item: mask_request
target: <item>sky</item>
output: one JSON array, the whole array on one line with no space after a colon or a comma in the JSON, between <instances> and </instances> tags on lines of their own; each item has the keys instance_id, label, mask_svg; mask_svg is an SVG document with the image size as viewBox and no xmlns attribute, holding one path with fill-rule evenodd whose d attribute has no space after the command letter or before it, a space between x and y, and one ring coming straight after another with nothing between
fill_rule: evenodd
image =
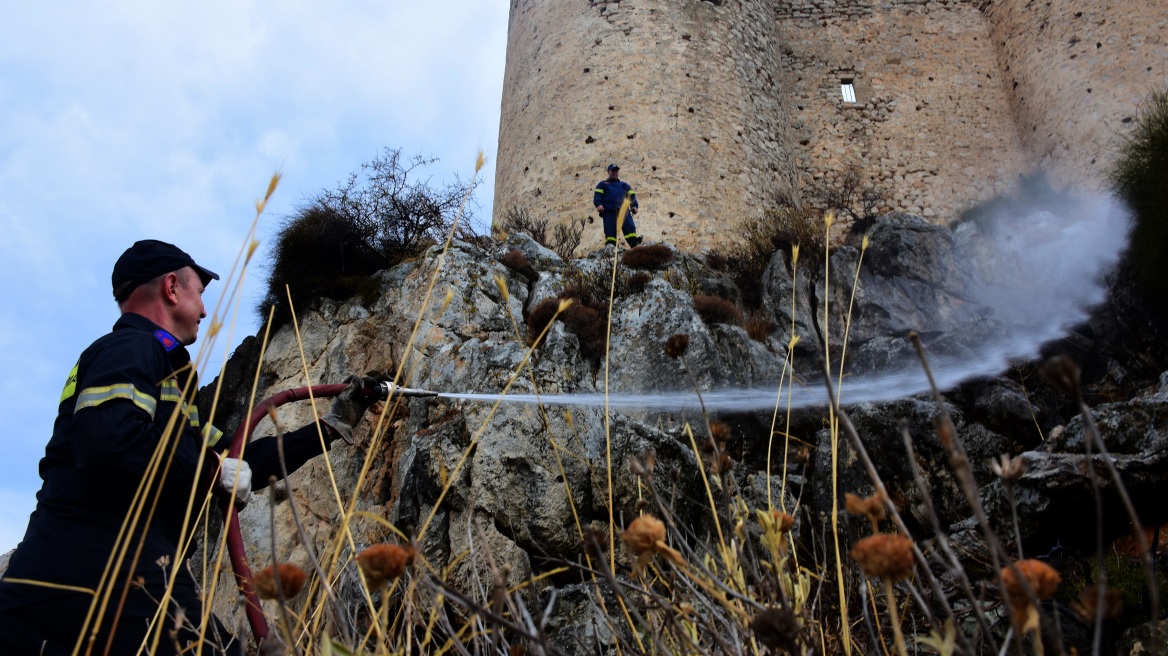
<instances>
[{"instance_id":1,"label":"sky","mask_svg":"<svg viewBox=\"0 0 1168 656\"><path fill-rule=\"evenodd\" d=\"M112 0L100 3L68 0L48 3L9 3L0 22L0 280L0 387L6 401L0 415L0 555L18 544L41 483L36 468L48 440L65 377L83 349L110 328L119 315L111 294L110 272L117 257L137 239L152 238L176 243L204 266L227 276L252 223L256 202L277 170L284 176L258 225L259 254L247 276L231 345L257 330L266 249L281 220L322 189L334 187L387 147L440 159L426 171L436 183L472 175L479 150L487 157L475 195L479 220L489 222L506 42L508 0L350 0L343 2L223 0L189 3ZM204 369L204 382L210 382L223 356L213 356ZM213 282L206 295L209 312L222 292Z\"/></svg>"}]
</instances>

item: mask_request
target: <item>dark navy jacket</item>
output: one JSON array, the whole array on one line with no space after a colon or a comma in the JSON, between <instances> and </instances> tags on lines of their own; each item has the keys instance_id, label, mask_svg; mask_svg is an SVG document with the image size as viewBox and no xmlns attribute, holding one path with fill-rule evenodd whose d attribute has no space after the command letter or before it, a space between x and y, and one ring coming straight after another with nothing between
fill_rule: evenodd
<instances>
[{"instance_id":1,"label":"dark navy jacket","mask_svg":"<svg viewBox=\"0 0 1168 656\"><path fill-rule=\"evenodd\" d=\"M603 206L606 212L618 212L626 196L630 199L631 208L638 208L638 203L634 192L629 184L620 180L613 181L606 179L598 183L594 191L593 206Z\"/></svg>"},{"instance_id":2,"label":"dark navy jacket","mask_svg":"<svg viewBox=\"0 0 1168 656\"><path fill-rule=\"evenodd\" d=\"M221 431L201 423L193 401L197 386L188 351L171 335L140 315L124 314L115 325L113 331L94 342L82 354L66 381L52 435L39 468L43 483L25 535L0 583L0 609L71 593L5 580L22 578L96 590L120 529L157 448L163 449L163 467L170 463L161 486L154 484L149 491L159 499L134 574L143 578L148 590L163 591L165 570L156 563L162 556L175 557L182 539L181 530L191 488L197 486L193 513L197 513L211 487L218 459L208 452L201 472L196 472L200 452L206 447L226 448L226 441L219 443ZM266 487L271 474L280 475L275 438L263 438L248 444L244 457L252 468L254 488ZM284 435L286 463L290 472L323 451L315 424ZM130 571L125 565L117 578L119 588L126 580ZM177 429L165 431L173 416Z\"/></svg>"}]
</instances>

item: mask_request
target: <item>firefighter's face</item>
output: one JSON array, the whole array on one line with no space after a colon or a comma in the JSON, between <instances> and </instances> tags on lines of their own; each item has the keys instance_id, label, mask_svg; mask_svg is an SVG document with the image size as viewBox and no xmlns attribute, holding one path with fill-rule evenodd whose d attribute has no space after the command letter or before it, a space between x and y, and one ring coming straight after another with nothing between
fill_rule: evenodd
<instances>
[{"instance_id":1,"label":"firefighter's face","mask_svg":"<svg viewBox=\"0 0 1168 656\"><path fill-rule=\"evenodd\" d=\"M198 274L192 268L188 267L178 273L175 289L177 301L172 314L174 335L185 345L193 344L196 340L201 319L206 317L205 307L202 296L205 288Z\"/></svg>"},{"instance_id":2,"label":"firefighter's face","mask_svg":"<svg viewBox=\"0 0 1168 656\"><path fill-rule=\"evenodd\" d=\"M619 169L608 169L608 178L615 181L619 176Z\"/></svg>"}]
</instances>

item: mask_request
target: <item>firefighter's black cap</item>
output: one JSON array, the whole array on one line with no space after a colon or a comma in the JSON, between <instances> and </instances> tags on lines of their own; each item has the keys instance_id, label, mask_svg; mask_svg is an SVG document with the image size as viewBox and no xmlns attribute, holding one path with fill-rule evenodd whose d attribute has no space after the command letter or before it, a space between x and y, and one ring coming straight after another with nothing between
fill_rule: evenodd
<instances>
[{"instance_id":1,"label":"firefighter's black cap","mask_svg":"<svg viewBox=\"0 0 1168 656\"><path fill-rule=\"evenodd\" d=\"M610 163L606 168L606 170L610 171L615 170L620 170L620 167L615 163Z\"/></svg>"},{"instance_id":2,"label":"firefighter's black cap","mask_svg":"<svg viewBox=\"0 0 1168 656\"><path fill-rule=\"evenodd\" d=\"M197 264L190 255L172 244L156 240L140 240L127 249L118 259L114 266L112 274L112 286L115 299L119 302L124 301L136 287L154 278L189 266L197 272L204 286L212 280L219 280L219 275Z\"/></svg>"}]
</instances>

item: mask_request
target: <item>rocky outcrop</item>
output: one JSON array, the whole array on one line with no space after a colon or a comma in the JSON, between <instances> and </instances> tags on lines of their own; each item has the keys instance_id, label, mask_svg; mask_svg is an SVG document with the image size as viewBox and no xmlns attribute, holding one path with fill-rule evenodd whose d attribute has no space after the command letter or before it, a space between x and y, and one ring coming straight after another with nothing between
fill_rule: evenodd
<instances>
[{"instance_id":1,"label":"rocky outcrop","mask_svg":"<svg viewBox=\"0 0 1168 656\"><path fill-rule=\"evenodd\" d=\"M217 425L238 423L258 366L261 397L309 383L340 381L348 373L400 374L400 384L442 392L437 398L411 398L358 428L355 446L340 444L252 502L240 515L253 568L267 564L273 538L278 558L309 566L309 550L344 562L366 546L405 535L415 539L427 566L464 591L489 588L502 568L511 583L540 578L522 592L539 608L556 598L548 631L574 631L597 611L575 574L548 574L566 562L578 562L594 536L607 543L610 512L618 529L636 516L650 493L630 470L630 462L655 455L654 486L698 537L709 533L709 513L689 430L705 442L705 418L692 406L659 407L628 395L734 389L737 396L776 389L784 370L792 321L802 344L794 355L801 386L812 388L825 332L833 350L845 343L844 307L854 306L847 337L848 380L898 386L871 376L912 361L905 334L917 330L930 349L949 356L973 352L1002 329L983 297L971 292L971 270L961 264L976 236L961 237L909 215L889 215L876 224L865 249L858 240L833 252L828 286L822 268L793 273L784 253L777 254L765 272L763 302L777 329L767 336L730 323L707 323L693 307L693 293L717 289L731 297L733 286L694 257L680 254L636 291L628 290L613 301L607 360L592 358L564 322L554 322L536 349L523 318L535 305L572 287L592 286L606 293L613 280L613 257L601 255L567 262L522 235L483 245L459 243L378 274L381 292L374 303L323 301L300 317L298 335L289 324L272 335L261 363L257 341L244 341L225 372ZM1082 490L1081 426L1065 406L1035 399L1032 382L984 376L949 392L944 403L966 445L974 472L986 484L993 478L987 461L1002 453L1021 453L1028 468L1018 487L1026 529L1022 539L1042 543L1052 538L1041 521L1067 502L1066 490ZM963 524L970 515L932 428L940 406L908 386L896 402L897 389L881 390L878 403L845 394L844 401L883 479L914 530L928 534L932 513L975 551L978 537ZM819 409L795 410L790 417L791 453L771 440L774 392L753 410L724 410L712 394L711 415L731 427L728 449L744 501L764 508L770 493L817 533L832 504L831 440ZM1167 396L1160 394L1098 409L1101 425L1131 485L1153 491L1168 470L1164 437ZM839 491L864 494L872 485L846 444L840 444ZM591 651L614 640L602 623L594 623L582 644L565 638L571 650ZM302 403L281 408L279 425L291 429L311 420L311 407ZM524 253L536 276L515 273L499 262L514 248ZM672 359L662 349L666 338L679 332L690 336L684 359ZM360 607L356 574L350 566L334 586ZM612 404L559 405L567 395L607 393ZM914 441L914 458L926 487L920 486L903 446L901 421ZM990 483L983 493L998 517L1008 517L998 487ZM219 595L215 611L240 619L238 601ZM296 501L310 546L296 537L289 501ZM348 507L354 508L346 535L338 536ZM327 545L339 543L340 554L323 553ZM821 318L826 295L831 319ZM1060 437L1043 438L1065 423ZM266 419L256 434L272 431Z\"/></svg>"}]
</instances>

